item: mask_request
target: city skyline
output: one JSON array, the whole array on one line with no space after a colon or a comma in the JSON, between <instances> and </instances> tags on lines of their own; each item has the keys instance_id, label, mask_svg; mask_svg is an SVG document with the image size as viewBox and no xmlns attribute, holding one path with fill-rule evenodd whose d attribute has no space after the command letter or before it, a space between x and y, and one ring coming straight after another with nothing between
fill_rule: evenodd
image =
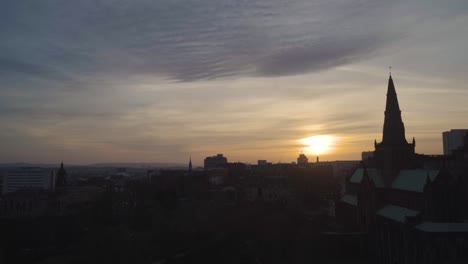
<instances>
[{"instance_id":1,"label":"city skyline","mask_svg":"<svg viewBox=\"0 0 468 264\"><path fill-rule=\"evenodd\" d=\"M468 56L464 51L468 38L467 4L456 0L445 4L400 1L390 3L323 1L313 3L298 1L287 6L280 1L253 1L243 4L227 1L208 4L202 1L170 2L137 1L132 5L117 1L85 1L63 4L53 1L42 1L38 6L8 2L1 12L0 37L6 41L0 44L0 135L2 142L0 162L34 162L84 164L103 162L169 162L188 163L190 154L195 165L200 165L205 157L223 153L229 160L254 163L262 158L272 162L292 162L303 150L312 162L318 154L321 160L359 159L362 151L373 150L374 139L381 141L389 66L393 66L392 72L406 130L407 141L416 138L416 153L442 154L442 131L466 127L468 93L465 66ZM335 140L330 153L311 153L306 139L313 136L332 136Z\"/></svg>"}]
</instances>

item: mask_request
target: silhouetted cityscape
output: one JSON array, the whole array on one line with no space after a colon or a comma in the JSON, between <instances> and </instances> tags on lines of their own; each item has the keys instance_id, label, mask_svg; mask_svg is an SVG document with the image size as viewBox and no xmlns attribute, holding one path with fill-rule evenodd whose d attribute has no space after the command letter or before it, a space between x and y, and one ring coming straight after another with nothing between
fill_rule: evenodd
<instances>
[{"instance_id":1,"label":"silhouetted cityscape","mask_svg":"<svg viewBox=\"0 0 468 264\"><path fill-rule=\"evenodd\" d=\"M29 167L12 164L2 167L0 210L2 244L0 258L3 263L308 263L316 261L323 263L462 263L468 260L468 132L459 129L443 132L444 147L450 150L443 155L425 155L416 153L416 138L408 143L394 83L390 75L387 91L382 140L374 143L375 150L366 153L360 161L319 161L319 156L314 163L303 153L298 154L297 162L277 163L259 160L257 165L230 161L222 153L204 158L204 167L194 167L190 156L186 166L155 164L118 167L125 164L106 164L90 166L68 166L63 162L57 167Z\"/></svg>"},{"instance_id":2,"label":"silhouetted cityscape","mask_svg":"<svg viewBox=\"0 0 468 264\"><path fill-rule=\"evenodd\" d=\"M468 76L465 71L468 60L468 1L278 0L90 0L68 1L46 0L3 0L0 9L0 264L112 263L159 264L203 263L262 264L457 264L468 264Z\"/></svg>"}]
</instances>

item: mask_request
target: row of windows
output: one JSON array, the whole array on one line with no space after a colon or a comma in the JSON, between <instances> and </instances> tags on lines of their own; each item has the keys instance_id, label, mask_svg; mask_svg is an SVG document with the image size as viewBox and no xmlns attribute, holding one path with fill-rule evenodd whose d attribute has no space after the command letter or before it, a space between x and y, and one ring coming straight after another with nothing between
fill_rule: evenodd
<instances>
[{"instance_id":1,"label":"row of windows","mask_svg":"<svg viewBox=\"0 0 468 264\"><path fill-rule=\"evenodd\" d=\"M26 212L30 212L33 210L34 206L34 202L31 200L25 201L27 200L19 201L9 200L5 200L0 202L0 207L1 209L0 214L7 214L13 212L17 213Z\"/></svg>"}]
</instances>

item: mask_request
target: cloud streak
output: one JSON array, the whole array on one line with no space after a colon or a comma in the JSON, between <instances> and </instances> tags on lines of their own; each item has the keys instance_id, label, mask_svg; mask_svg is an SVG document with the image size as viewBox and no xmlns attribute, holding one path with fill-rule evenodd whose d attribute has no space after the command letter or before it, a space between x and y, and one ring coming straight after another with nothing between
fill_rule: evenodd
<instances>
[{"instance_id":1,"label":"cloud streak","mask_svg":"<svg viewBox=\"0 0 468 264\"><path fill-rule=\"evenodd\" d=\"M24 74L51 73L51 65L65 72L76 72L86 74L113 72L128 74L139 73L162 75L176 80L189 81L239 75L282 76L326 69L366 58L370 52L378 50L393 38L401 37L402 29L391 28L392 17L388 12L395 3L368 1L297 1L286 4L278 0L261 0L242 2L229 0L210 2L199 0L175 1L158 1L138 0L130 2L122 1L85 0L66 3L62 1L44 0L40 4L33 1L26 1L21 4L9 0L0 13L4 20L0 29L0 37L8 40L0 46L1 52L13 55L17 60L7 59L0 60L0 69L15 70Z\"/></svg>"}]
</instances>

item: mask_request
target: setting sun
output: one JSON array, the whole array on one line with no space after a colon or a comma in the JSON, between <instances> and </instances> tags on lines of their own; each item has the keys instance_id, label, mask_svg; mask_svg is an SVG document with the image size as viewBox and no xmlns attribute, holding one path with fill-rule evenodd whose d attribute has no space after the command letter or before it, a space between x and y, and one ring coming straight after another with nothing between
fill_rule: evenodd
<instances>
[{"instance_id":1,"label":"setting sun","mask_svg":"<svg viewBox=\"0 0 468 264\"><path fill-rule=\"evenodd\" d=\"M300 141L305 145L306 145L304 149L307 152L311 154L317 155L324 154L329 154L333 149L334 143L335 145L336 138L335 136L327 135L316 135L318 136L313 136L301 139Z\"/></svg>"}]
</instances>

